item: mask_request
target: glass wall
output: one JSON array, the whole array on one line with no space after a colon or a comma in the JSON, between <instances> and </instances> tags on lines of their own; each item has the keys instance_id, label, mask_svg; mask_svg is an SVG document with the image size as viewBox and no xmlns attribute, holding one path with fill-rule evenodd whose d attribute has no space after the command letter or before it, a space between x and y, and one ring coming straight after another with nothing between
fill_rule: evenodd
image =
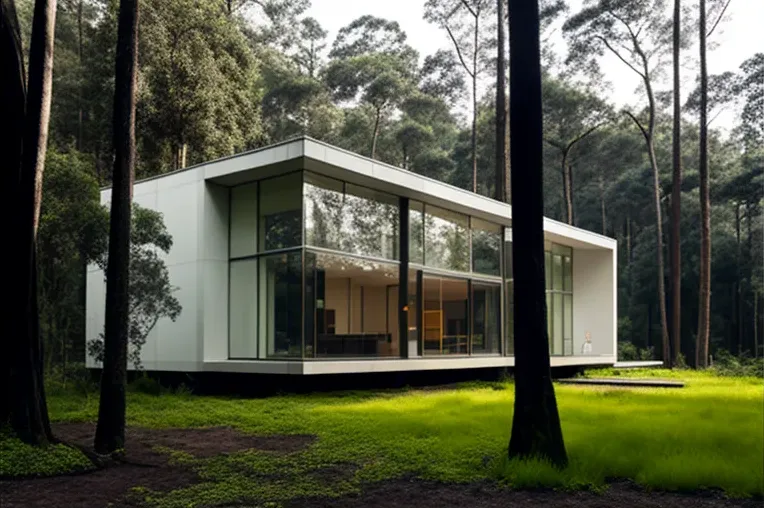
<instances>
[{"instance_id":1,"label":"glass wall","mask_svg":"<svg viewBox=\"0 0 764 508\"><path fill-rule=\"evenodd\" d=\"M501 226L478 219L473 218L471 221L472 241L472 270L478 273L497 276L500 276L501 250Z\"/></svg>"},{"instance_id":2,"label":"glass wall","mask_svg":"<svg viewBox=\"0 0 764 508\"><path fill-rule=\"evenodd\" d=\"M266 357L300 357L302 338L302 305L303 299L302 276L302 254L298 251L259 257L259 327L260 345L266 352Z\"/></svg>"},{"instance_id":3,"label":"glass wall","mask_svg":"<svg viewBox=\"0 0 764 508\"><path fill-rule=\"evenodd\" d=\"M424 265L453 271L466 272L470 271L470 248L469 217L457 213L427 205L424 211Z\"/></svg>"},{"instance_id":4,"label":"glass wall","mask_svg":"<svg viewBox=\"0 0 764 508\"><path fill-rule=\"evenodd\" d=\"M398 200L394 196L306 172L304 192L305 224L306 245L341 251L357 255L394 260L398 258Z\"/></svg>"},{"instance_id":5,"label":"glass wall","mask_svg":"<svg viewBox=\"0 0 764 508\"><path fill-rule=\"evenodd\" d=\"M572 318L572 301L573 297L572 280L572 248L549 242L545 242L546 295L547 309L547 323L550 342L550 355L573 355Z\"/></svg>"},{"instance_id":6,"label":"glass wall","mask_svg":"<svg viewBox=\"0 0 764 508\"><path fill-rule=\"evenodd\" d=\"M504 331L505 339L505 355L514 355L514 285L512 259L512 242L508 240L504 245L504 253L505 307L505 327ZM511 238L511 230L506 230L506 239Z\"/></svg>"},{"instance_id":7,"label":"glass wall","mask_svg":"<svg viewBox=\"0 0 764 508\"><path fill-rule=\"evenodd\" d=\"M501 335L501 285L478 282L472 282L472 354L499 354L499 343Z\"/></svg>"},{"instance_id":8,"label":"glass wall","mask_svg":"<svg viewBox=\"0 0 764 508\"><path fill-rule=\"evenodd\" d=\"M306 292L306 347L305 352L307 357L328 357L395 356L399 354L399 341L397 319L398 295L398 264L386 263L355 257L308 251L306 255L305 278L306 288L315 288Z\"/></svg>"},{"instance_id":9,"label":"glass wall","mask_svg":"<svg viewBox=\"0 0 764 508\"><path fill-rule=\"evenodd\" d=\"M229 358L301 357L302 331L302 254L300 246L302 242L302 173L294 172L283 176L237 186L230 189L229 290ZM276 254L273 250L292 249Z\"/></svg>"},{"instance_id":10,"label":"glass wall","mask_svg":"<svg viewBox=\"0 0 764 508\"><path fill-rule=\"evenodd\" d=\"M425 275L423 279L423 298L422 320L423 354L428 355L459 354L468 354L470 333L469 326L468 280L434 277Z\"/></svg>"}]
</instances>

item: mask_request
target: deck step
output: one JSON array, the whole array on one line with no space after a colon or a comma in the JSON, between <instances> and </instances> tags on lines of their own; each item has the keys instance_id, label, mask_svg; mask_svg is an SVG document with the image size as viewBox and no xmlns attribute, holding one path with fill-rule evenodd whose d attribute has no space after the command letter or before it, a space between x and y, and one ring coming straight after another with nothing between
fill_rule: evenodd
<instances>
[{"instance_id":1,"label":"deck step","mask_svg":"<svg viewBox=\"0 0 764 508\"><path fill-rule=\"evenodd\" d=\"M620 379L616 378L571 378L567 379L560 379L556 381L563 384L597 385L610 386L645 387L681 388L685 386L683 382L671 380L659 379L640 379L624 378Z\"/></svg>"}]
</instances>

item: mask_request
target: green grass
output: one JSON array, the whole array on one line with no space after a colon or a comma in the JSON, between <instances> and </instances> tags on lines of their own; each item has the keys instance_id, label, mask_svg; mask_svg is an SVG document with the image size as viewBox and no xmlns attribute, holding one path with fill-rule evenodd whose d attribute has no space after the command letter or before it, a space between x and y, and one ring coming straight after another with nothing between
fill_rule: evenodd
<instances>
[{"instance_id":1,"label":"green grass","mask_svg":"<svg viewBox=\"0 0 764 508\"><path fill-rule=\"evenodd\" d=\"M151 505L168 507L247 502L278 502L303 495L335 496L358 491L365 482L410 475L445 482L498 481L514 487L604 488L609 478L629 478L650 489L689 490L718 487L732 496L764 495L764 388L760 379L717 377L706 373L610 370L589 373L593 376L673 377L686 381L685 389L638 388L632 389L555 385L570 464L566 470L560 472L543 463L511 462L505 459L512 418L513 388L511 384L473 384L455 389L436 391L413 390L280 396L263 399L250 399L163 394L156 396L130 392L128 400L128 424L155 427L185 427L229 425L248 433L267 434L305 433L318 435L317 441L305 451L284 456L254 450L201 460L182 453L172 453L172 460L188 464L199 472L203 482L171 493L157 493L138 488L133 494ZM83 421L97 418L97 398L58 395L50 397L49 405L53 421ZM339 464L344 468L341 477L321 473Z\"/></svg>"},{"instance_id":2,"label":"green grass","mask_svg":"<svg viewBox=\"0 0 764 508\"><path fill-rule=\"evenodd\" d=\"M7 429L0 430L0 477L10 477L47 476L85 470L93 467L91 461L79 450L63 444L52 445L39 448L24 443L12 435Z\"/></svg>"}]
</instances>

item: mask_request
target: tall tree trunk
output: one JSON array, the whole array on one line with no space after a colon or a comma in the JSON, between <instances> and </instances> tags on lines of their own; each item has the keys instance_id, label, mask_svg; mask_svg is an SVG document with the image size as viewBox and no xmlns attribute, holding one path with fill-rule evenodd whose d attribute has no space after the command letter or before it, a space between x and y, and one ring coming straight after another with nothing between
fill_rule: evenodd
<instances>
[{"instance_id":1,"label":"tall tree trunk","mask_svg":"<svg viewBox=\"0 0 764 508\"><path fill-rule=\"evenodd\" d=\"M672 227L671 240L672 308L672 329L673 363L677 365L681 352L681 254L680 250L681 194L682 173L681 156L681 113L680 80L680 12L681 0L674 0L673 25L673 122L672 145L672 204L671 223Z\"/></svg>"},{"instance_id":2,"label":"tall tree trunk","mask_svg":"<svg viewBox=\"0 0 764 508\"><path fill-rule=\"evenodd\" d=\"M601 214L602 234L604 237L607 233L606 211L605 202L605 193L604 178L601 173L599 176L599 184L601 208Z\"/></svg>"},{"instance_id":3,"label":"tall tree trunk","mask_svg":"<svg viewBox=\"0 0 764 508\"><path fill-rule=\"evenodd\" d=\"M566 148L562 154L561 171L562 169L564 197L565 199L566 219L568 224L573 226L573 213L572 190L572 186L571 169L567 162L569 153L569 149Z\"/></svg>"},{"instance_id":4,"label":"tall tree trunk","mask_svg":"<svg viewBox=\"0 0 764 508\"><path fill-rule=\"evenodd\" d=\"M699 300L698 332L696 338L696 368L704 368L708 365L710 325L710 303L711 293L710 289L711 261L710 214L710 204L707 141L708 132L707 119L707 95L708 85L706 55L706 7L705 0L700 0L699 39L700 61L700 119L699 148L700 221Z\"/></svg>"},{"instance_id":5,"label":"tall tree trunk","mask_svg":"<svg viewBox=\"0 0 764 508\"><path fill-rule=\"evenodd\" d=\"M496 153L495 198L500 201L507 201L506 181L508 160L507 147L506 72L505 49L504 4L505 0L497 0L497 70L496 93Z\"/></svg>"},{"instance_id":6,"label":"tall tree trunk","mask_svg":"<svg viewBox=\"0 0 764 508\"><path fill-rule=\"evenodd\" d=\"M109 252L106 273L105 347L98 420L95 438L95 451L102 454L112 453L124 447L125 414L126 404L125 395L128 337L128 287L132 189L135 158L135 121L136 81L138 46L138 0L121 0L119 12L115 75L115 90L113 124L115 156L114 163L110 221Z\"/></svg>"},{"instance_id":7,"label":"tall tree trunk","mask_svg":"<svg viewBox=\"0 0 764 508\"><path fill-rule=\"evenodd\" d=\"M6 217L13 217L6 228L9 264L18 268L6 282L5 289L10 297L4 302L2 319L6 327L7 347L2 368L4 400L0 412L0 423L9 422L20 439L31 444L42 444L53 440L49 421L43 381L44 357L40 332L36 251L36 235L40 204L42 177L45 160L52 88L52 75L56 0L37 0L35 4L29 58L30 70L27 91L25 81L20 31L13 0L0 0L0 57L2 77L0 81L0 116L7 124L19 127L5 132L0 141L0 151L3 155L2 189L6 194L2 200Z\"/></svg>"},{"instance_id":8,"label":"tall tree trunk","mask_svg":"<svg viewBox=\"0 0 764 508\"><path fill-rule=\"evenodd\" d=\"M508 453L510 458L543 458L561 468L568 464L554 390L551 379L545 286L543 243L543 172L541 79L538 0L509 0L510 79L510 97L516 98L510 104L511 124L524 126L511 132L512 156L511 167L523 169L513 173L512 202L517 205L513 210L513 272L515 276L515 293L524 296L517 299L514 325L516 366L515 371L515 398L512 429Z\"/></svg>"},{"instance_id":9,"label":"tall tree trunk","mask_svg":"<svg viewBox=\"0 0 764 508\"><path fill-rule=\"evenodd\" d=\"M648 149L649 157L653 172L654 184L654 196L656 215L657 268L658 276L658 297L659 312L661 323L661 333L662 359L665 367L671 367L671 360L667 320L667 313L665 297L665 282L663 248L663 231L662 216L660 200L660 178L654 149L652 136L650 136L648 142Z\"/></svg>"},{"instance_id":10,"label":"tall tree trunk","mask_svg":"<svg viewBox=\"0 0 764 508\"><path fill-rule=\"evenodd\" d=\"M78 43L78 61L79 67L78 72L80 81L79 85L78 108L78 119L77 150L82 151L83 147L83 113L84 91L84 75L83 52L83 6L84 0L79 0L77 8Z\"/></svg>"},{"instance_id":11,"label":"tall tree trunk","mask_svg":"<svg viewBox=\"0 0 764 508\"><path fill-rule=\"evenodd\" d=\"M742 354L742 296L742 257L741 234L741 226L742 218L740 212L740 203L736 203L735 213L736 229L736 279L735 283L736 319L737 324L736 329L737 349L738 355Z\"/></svg>"},{"instance_id":12,"label":"tall tree trunk","mask_svg":"<svg viewBox=\"0 0 764 508\"><path fill-rule=\"evenodd\" d=\"M759 350L758 341L758 314L759 300L758 298L759 294L757 290L754 290L753 295L753 342L754 348L753 357L758 359L758 348Z\"/></svg>"},{"instance_id":13,"label":"tall tree trunk","mask_svg":"<svg viewBox=\"0 0 764 508\"><path fill-rule=\"evenodd\" d=\"M381 108L376 108L376 111L374 127L372 140L370 154L370 158L373 159L375 158L377 142L379 132L379 128L381 115Z\"/></svg>"},{"instance_id":14,"label":"tall tree trunk","mask_svg":"<svg viewBox=\"0 0 764 508\"><path fill-rule=\"evenodd\" d=\"M478 189L477 184L477 140L476 136L477 124L477 83L478 75L477 71L478 63L478 47L479 25L479 10L475 15L473 50L472 88L473 108L471 142L472 158L473 180L473 192L477 193Z\"/></svg>"}]
</instances>

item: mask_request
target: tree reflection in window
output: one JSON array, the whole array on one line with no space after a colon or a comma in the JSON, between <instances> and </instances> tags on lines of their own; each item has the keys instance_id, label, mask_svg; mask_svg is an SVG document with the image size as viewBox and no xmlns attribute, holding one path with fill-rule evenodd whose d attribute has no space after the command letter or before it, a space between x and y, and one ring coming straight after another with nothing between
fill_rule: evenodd
<instances>
[{"instance_id":1,"label":"tree reflection in window","mask_svg":"<svg viewBox=\"0 0 764 508\"><path fill-rule=\"evenodd\" d=\"M425 209L424 225L425 231L425 265L433 267L466 272L470 269L470 240L467 216L450 211L427 205Z\"/></svg>"}]
</instances>

